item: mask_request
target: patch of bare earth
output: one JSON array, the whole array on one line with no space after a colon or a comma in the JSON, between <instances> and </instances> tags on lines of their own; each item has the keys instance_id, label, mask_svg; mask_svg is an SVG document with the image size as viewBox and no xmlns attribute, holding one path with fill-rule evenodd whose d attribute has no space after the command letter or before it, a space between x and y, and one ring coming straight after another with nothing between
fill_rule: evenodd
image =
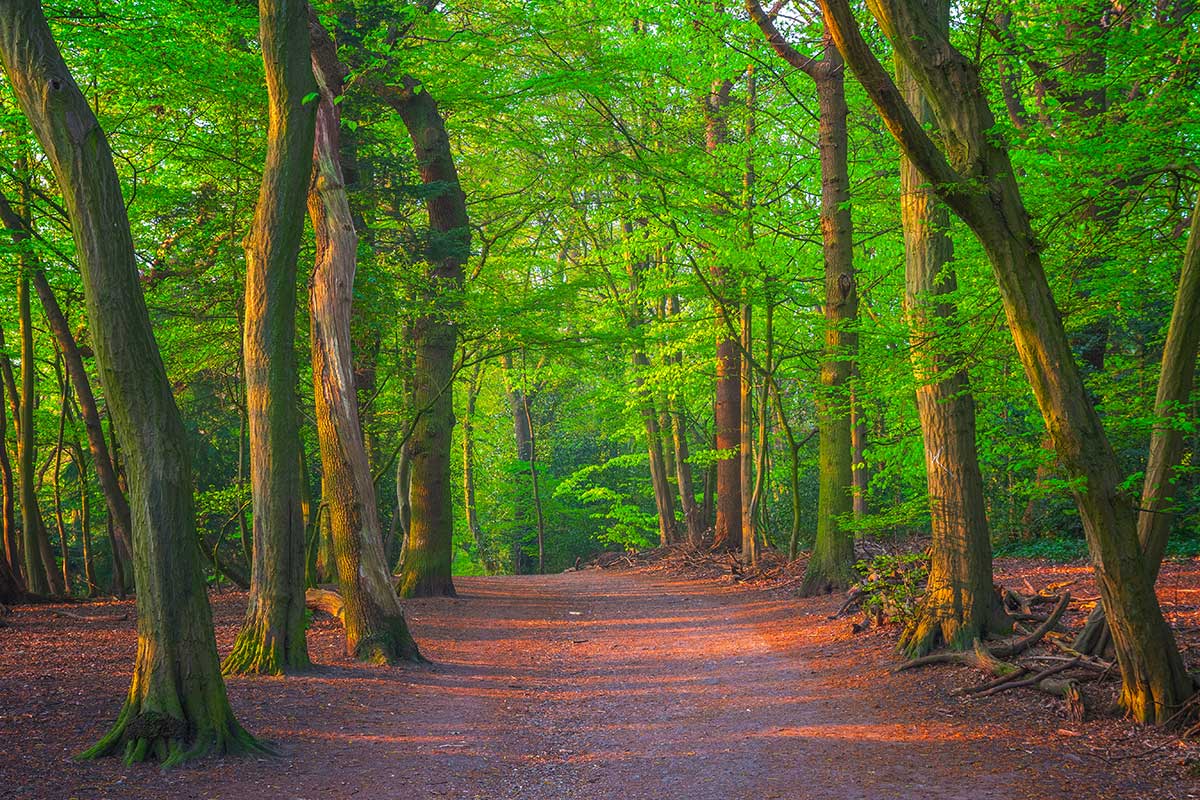
<instances>
[{"instance_id":1,"label":"patch of bare earth","mask_svg":"<svg viewBox=\"0 0 1200 800\"><path fill-rule=\"evenodd\" d=\"M941 798L1184 798L1200 792L1182 777L1185 749L1112 718L1068 726L1052 699L1017 691L982 701L950 697L949 688L976 680L966 668L939 668L893 675L892 629L852 636L848 620L828 620L841 598L796 599L777 581L754 587L644 570L627 572L588 570L549 577L459 578L460 598L408 602L405 607L429 665L374 669L345 660L336 623L319 616L310 633L310 650L319 668L311 674L280 679L231 679L228 686L235 712L249 730L274 744L279 757L210 759L171 772L112 760L79 764L70 757L104 733L127 687L135 646L131 603L98 603L68 608L88 620L54 615L64 607L20 607L0 627L0 798L247 798L481 798L578 799ZM1172 611L1177 624L1195 626L1197 567L1167 569L1163 599L1182 598L1186 611ZM244 594L213 596L221 652L231 644L244 605ZM1069 568L1030 574L1031 583L1070 580ZM1000 570L1011 578L1029 565L1004 561ZM1125 758L1160 744L1149 756Z\"/></svg>"}]
</instances>

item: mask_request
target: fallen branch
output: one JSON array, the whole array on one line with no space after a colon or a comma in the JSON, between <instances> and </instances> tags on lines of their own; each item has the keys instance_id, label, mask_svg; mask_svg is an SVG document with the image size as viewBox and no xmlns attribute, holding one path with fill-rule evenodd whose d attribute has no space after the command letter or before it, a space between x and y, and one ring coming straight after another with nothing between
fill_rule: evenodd
<instances>
[{"instance_id":1,"label":"fallen branch","mask_svg":"<svg viewBox=\"0 0 1200 800\"><path fill-rule=\"evenodd\" d=\"M1040 688L1040 684L1047 678L1077 666L1080 661L1075 661L1055 665L1026 678L1017 679L1013 676L987 689L977 693L979 697L987 697L1007 690L1032 686Z\"/></svg>"},{"instance_id":2,"label":"fallen branch","mask_svg":"<svg viewBox=\"0 0 1200 800\"><path fill-rule=\"evenodd\" d=\"M1024 652L1034 646L1053 629L1067 608L1071 597L1069 592L1065 592L1060 599L1050 615L1032 634L1009 645L999 646L990 648L993 655L999 658L1011 657Z\"/></svg>"},{"instance_id":3,"label":"fallen branch","mask_svg":"<svg viewBox=\"0 0 1200 800\"><path fill-rule=\"evenodd\" d=\"M55 609L49 609L50 613L57 616L82 621L123 621L128 620L129 616L127 612L116 617L108 615L86 615Z\"/></svg>"},{"instance_id":4,"label":"fallen branch","mask_svg":"<svg viewBox=\"0 0 1200 800\"><path fill-rule=\"evenodd\" d=\"M344 624L344 600L337 592L321 589L308 589L305 594L306 606L311 609L321 611L335 617Z\"/></svg>"}]
</instances>

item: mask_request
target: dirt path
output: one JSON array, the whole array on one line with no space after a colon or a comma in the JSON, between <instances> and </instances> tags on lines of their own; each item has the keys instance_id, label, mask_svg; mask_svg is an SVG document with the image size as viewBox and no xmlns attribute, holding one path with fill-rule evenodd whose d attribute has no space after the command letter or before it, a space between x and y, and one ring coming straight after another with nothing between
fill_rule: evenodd
<instances>
[{"instance_id":1,"label":"dirt path","mask_svg":"<svg viewBox=\"0 0 1200 800\"><path fill-rule=\"evenodd\" d=\"M19 609L0 634L0 798L208 798L334 800L350 797L625 800L683 798L690 800L904 798L1167 798L1163 787L1119 777L1063 747L1044 747L1038 731L1015 732L955 715L952 709L908 692L886 673L884 662L829 636L834 629L823 619L833 601L797 601L643 576L586 571L545 577L459 579L460 599L411 602L408 615L432 666L378 669L349 664L340 655L339 633L328 620L313 627L311 648L322 669L311 675L285 679L239 679L229 682L235 710L248 729L277 744L280 759L230 759L167 772L112 762L79 765L68 758L101 733L127 683L134 642L130 622L117 620L119 603L88 610L115 618L80 632L80 622L51 616L47 609ZM219 641L227 648L241 614L242 595L222 595L216 603Z\"/></svg>"}]
</instances>

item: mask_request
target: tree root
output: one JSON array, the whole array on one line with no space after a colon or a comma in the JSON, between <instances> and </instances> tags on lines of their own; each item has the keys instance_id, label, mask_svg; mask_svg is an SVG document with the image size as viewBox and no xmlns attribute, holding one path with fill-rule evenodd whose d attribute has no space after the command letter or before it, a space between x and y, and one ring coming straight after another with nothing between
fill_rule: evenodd
<instances>
[{"instance_id":1,"label":"tree root","mask_svg":"<svg viewBox=\"0 0 1200 800\"><path fill-rule=\"evenodd\" d=\"M334 591L310 588L306 590L305 596L306 606L310 609L323 612L335 617L344 624L345 607L343 599L340 594Z\"/></svg>"},{"instance_id":2,"label":"tree root","mask_svg":"<svg viewBox=\"0 0 1200 800\"><path fill-rule=\"evenodd\" d=\"M209 755L264 754L275 755L274 751L244 730L232 717L213 723L196 726L176 716L156 711L137 712L132 701L126 703L113 727L100 741L77 756L78 760L91 760L120 753L124 762L130 765L156 759L163 767L172 767Z\"/></svg>"}]
</instances>

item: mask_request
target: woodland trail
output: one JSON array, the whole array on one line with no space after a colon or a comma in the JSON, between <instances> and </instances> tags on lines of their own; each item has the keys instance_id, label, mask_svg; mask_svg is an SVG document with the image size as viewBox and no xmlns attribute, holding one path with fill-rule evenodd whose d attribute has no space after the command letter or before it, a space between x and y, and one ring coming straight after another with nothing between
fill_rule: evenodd
<instances>
[{"instance_id":1,"label":"woodland trail","mask_svg":"<svg viewBox=\"0 0 1200 800\"><path fill-rule=\"evenodd\" d=\"M286 800L339 800L350 797L557 800L687 800L971 798L1131 798L1167 796L1161 786L1135 784L1064 748L1037 746L1037 734L959 718L935 702L923 702L886 672L889 657L846 638L829 645L831 598L808 601L693 582L591 570L547 577L459 578L460 598L416 601L405 606L431 665L383 669L352 665L339 655L339 630L325 619L310 634L314 659L325 665L313 674L283 679L231 679L232 706L248 729L275 744L279 759L228 759L165 772L146 767L127 768L112 760L82 765L68 759L104 729L126 685L133 644L131 621L104 623L94 646L41 674L29 668L36 653L80 624L39 609L18 609L0 636L0 798L282 798ZM227 647L240 614L243 595L226 595L215 601L220 642ZM119 604L101 609L117 616Z\"/></svg>"}]
</instances>

